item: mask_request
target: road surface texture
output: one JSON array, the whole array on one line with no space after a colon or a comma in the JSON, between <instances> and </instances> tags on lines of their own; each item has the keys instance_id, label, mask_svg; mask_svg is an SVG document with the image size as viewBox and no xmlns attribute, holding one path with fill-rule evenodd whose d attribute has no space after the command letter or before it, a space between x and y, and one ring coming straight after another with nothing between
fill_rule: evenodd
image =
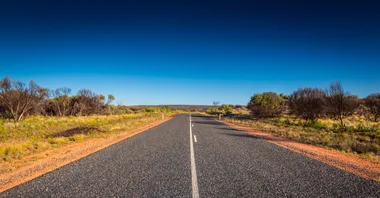
<instances>
[{"instance_id":1,"label":"road surface texture","mask_svg":"<svg viewBox=\"0 0 380 198\"><path fill-rule=\"evenodd\" d=\"M0 197L169 197L336 197L380 197L380 184L366 180L325 164L277 146L257 137L249 135L206 117L194 115L180 115L171 120L137 135L49 173L4 192Z\"/></svg>"}]
</instances>

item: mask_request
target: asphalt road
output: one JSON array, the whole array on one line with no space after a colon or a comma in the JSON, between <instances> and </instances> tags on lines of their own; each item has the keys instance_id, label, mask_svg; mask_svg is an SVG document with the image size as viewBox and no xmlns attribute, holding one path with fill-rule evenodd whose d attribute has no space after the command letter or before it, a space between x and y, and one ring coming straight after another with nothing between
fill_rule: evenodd
<instances>
[{"instance_id":1,"label":"asphalt road","mask_svg":"<svg viewBox=\"0 0 380 198\"><path fill-rule=\"evenodd\" d=\"M189 115L179 115L173 119L156 127L93 154L0 194L0 197L165 197L218 197L380 197L380 184L366 180L270 143L262 139L241 132L203 116L192 116L190 125Z\"/></svg>"}]
</instances>

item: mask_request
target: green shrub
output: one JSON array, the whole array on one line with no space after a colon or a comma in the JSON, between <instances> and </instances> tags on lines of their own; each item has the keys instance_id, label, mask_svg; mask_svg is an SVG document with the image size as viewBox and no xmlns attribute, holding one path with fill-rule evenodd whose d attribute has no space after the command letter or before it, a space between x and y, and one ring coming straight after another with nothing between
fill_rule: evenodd
<instances>
[{"instance_id":1,"label":"green shrub","mask_svg":"<svg viewBox=\"0 0 380 198\"><path fill-rule=\"evenodd\" d=\"M266 117L276 117L280 115L282 111L284 100L284 99L277 94L273 92L265 92L261 94L254 94L251 98L250 102L248 103L247 107L251 112L254 116L263 118Z\"/></svg>"},{"instance_id":2,"label":"green shrub","mask_svg":"<svg viewBox=\"0 0 380 198\"><path fill-rule=\"evenodd\" d=\"M232 113L233 107L231 105L223 104L220 108L222 113L225 115L230 115Z\"/></svg>"}]
</instances>

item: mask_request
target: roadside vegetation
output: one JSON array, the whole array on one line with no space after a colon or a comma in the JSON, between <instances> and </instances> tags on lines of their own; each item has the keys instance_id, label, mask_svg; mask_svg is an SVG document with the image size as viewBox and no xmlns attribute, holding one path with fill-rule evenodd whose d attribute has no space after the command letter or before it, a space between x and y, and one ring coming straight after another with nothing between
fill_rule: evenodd
<instances>
[{"instance_id":1,"label":"roadside vegetation","mask_svg":"<svg viewBox=\"0 0 380 198\"><path fill-rule=\"evenodd\" d=\"M288 96L271 92L259 93L253 95L245 108L228 105L233 109L226 113L221 106L208 109L206 112L210 114L220 114L224 115L224 120L236 124L252 128L260 131L267 132L300 142L316 145L331 149L354 153L366 159L379 163L380 149L380 125L379 121L380 113L380 93L375 93L371 94L367 97L361 99L355 95L345 92L342 85L338 82L333 82L327 89L315 88L302 88L295 91Z\"/></svg>"},{"instance_id":2,"label":"roadside vegetation","mask_svg":"<svg viewBox=\"0 0 380 198\"><path fill-rule=\"evenodd\" d=\"M5 121L4 119L0 120L0 161L9 161L15 159L21 159L26 156L53 148L57 148L61 146L91 138L106 138L116 133L121 132L130 131L156 121L161 120L161 113L138 113L134 114L110 115L107 116L103 115L84 116L78 117L68 116L60 117L44 116L38 115L29 117L22 121L17 123Z\"/></svg>"},{"instance_id":3,"label":"roadside vegetation","mask_svg":"<svg viewBox=\"0 0 380 198\"><path fill-rule=\"evenodd\" d=\"M115 98L111 93L106 97L100 94L97 94L87 89L81 89L75 94L71 94L71 89L65 87L52 90L41 87L32 81L28 84L13 80L6 76L0 83L0 163L10 162L15 159L21 159L26 156L73 143L82 141L91 138L106 138L121 132L127 132L147 125L162 119L162 113L166 117L182 112L196 112L199 110L190 108L180 110L167 106L151 107L147 106L141 107L131 107L120 105L112 105Z\"/></svg>"}]
</instances>

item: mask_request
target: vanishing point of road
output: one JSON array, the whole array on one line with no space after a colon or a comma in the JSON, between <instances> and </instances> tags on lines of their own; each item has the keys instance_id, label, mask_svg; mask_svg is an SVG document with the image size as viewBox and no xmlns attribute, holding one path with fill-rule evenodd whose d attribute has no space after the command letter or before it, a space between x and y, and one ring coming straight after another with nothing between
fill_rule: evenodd
<instances>
[{"instance_id":1,"label":"vanishing point of road","mask_svg":"<svg viewBox=\"0 0 380 198\"><path fill-rule=\"evenodd\" d=\"M366 180L323 163L277 146L257 137L236 130L207 117L196 115L180 115L143 133L134 136L42 176L3 192L0 197L140 197L266 197L380 197L380 184L372 181Z\"/></svg>"}]
</instances>

